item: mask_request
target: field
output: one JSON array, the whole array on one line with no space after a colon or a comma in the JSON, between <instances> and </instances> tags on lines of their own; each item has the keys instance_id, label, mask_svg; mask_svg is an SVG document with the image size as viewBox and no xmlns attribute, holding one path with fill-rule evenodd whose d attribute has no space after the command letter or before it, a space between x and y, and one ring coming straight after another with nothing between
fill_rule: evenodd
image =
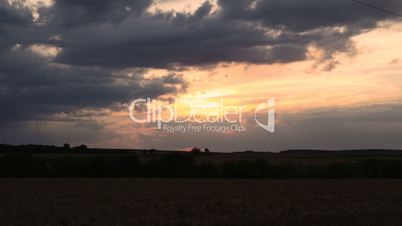
<instances>
[{"instance_id":1,"label":"field","mask_svg":"<svg viewBox=\"0 0 402 226\"><path fill-rule=\"evenodd\" d=\"M146 179L104 178L100 179L74 178L46 179L30 178L32 179L0 179L0 217L2 225L167 225L277 225L399 225L402 220L402 180L231 180L209 179Z\"/></svg>"}]
</instances>

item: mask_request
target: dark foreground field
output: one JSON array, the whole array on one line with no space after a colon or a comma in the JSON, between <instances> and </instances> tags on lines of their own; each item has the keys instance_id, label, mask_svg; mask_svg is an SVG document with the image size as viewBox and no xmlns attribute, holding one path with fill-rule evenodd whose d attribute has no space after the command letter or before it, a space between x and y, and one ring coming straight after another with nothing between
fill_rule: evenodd
<instances>
[{"instance_id":1,"label":"dark foreground field","mask_svg":"<svg viewBox=\"0 0 402 226\"><path fill-rule=\"evenodd\" d=\"M185 179L71 179L0 179L0 215L1 225L163 225L167 224L182 225L264 225L268 224L273 225L399 225L402 221L402 180L231 180Z\"/></svg>"}]
</instances>

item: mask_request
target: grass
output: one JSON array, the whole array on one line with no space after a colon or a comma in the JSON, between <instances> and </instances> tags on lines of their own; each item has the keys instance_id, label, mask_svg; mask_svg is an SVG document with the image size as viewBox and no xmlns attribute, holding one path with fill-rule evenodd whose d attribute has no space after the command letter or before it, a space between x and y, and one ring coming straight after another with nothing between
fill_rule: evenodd
<instances>
[{"instance_id":1,"label":"grass","mask_svg":"<svg viewBox=\"0 0 402 226\"><path fill-rule=\"evenodd\" d=\"M2 225L164 225L168 224L175 225L293 225L397 225L402 221L402 180L235 180L201 179L136 179L114 178L90 179L82 178L34 179L0 179L0 217Z\"/></svg>"}]
</instances>

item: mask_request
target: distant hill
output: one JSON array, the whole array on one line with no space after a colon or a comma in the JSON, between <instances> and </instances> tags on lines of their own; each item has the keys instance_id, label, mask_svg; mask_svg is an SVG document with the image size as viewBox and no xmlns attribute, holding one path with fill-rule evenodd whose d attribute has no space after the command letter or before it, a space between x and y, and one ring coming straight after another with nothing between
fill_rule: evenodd
<instances>
[{"instance_id":1,"label":"distant hill","mask_svg":"<svg viewBox=\"0 0 402 226\"><path fill-rule=\"evenodd\" d=\"M385 156L398 155L402 155L402 150L380 149L360 149L356 150L287 150L279 152L280 155L289 156Z\"/></svg>"},{"instance_id":2,"label":"distant hill","mask_svg":"<svg viewBox=\"0 0 402 226\"><path fill-rule=\"evenodd\" d=\"M0 153L17 152L44 153L82 153L105 154L117 154L132 153L153 154L180 153L188 153L184 151L174 150L139 149L118 149L96 148L89 148L85 145L82 145L69 148L52 145L16 145L0 144ZM308 149L296 149L292 150L285 150L277 153L271 152L261 152L250 150L239 152L220 152L202 153L209 155L220 154L231 155L229 154L238 155L248 155L246 156L260 155L290 157L302 157L345 156L389 156L402 155L402 150L382 149L362 149L340 150L330 150Z\"/></svg>"}]
</instances>

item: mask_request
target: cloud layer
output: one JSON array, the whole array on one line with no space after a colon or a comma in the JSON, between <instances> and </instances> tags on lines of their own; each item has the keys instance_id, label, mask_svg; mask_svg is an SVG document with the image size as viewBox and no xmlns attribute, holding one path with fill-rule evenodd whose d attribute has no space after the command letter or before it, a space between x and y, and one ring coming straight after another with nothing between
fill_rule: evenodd
<instances>
[{"instance_id":1,"label":"cloud layer","mask_svg":"<svg viewBox=\"0 0 402 226\"><path fill-rule=\"evenodd\" d=\"M180 74L172 73L150 79L144 75L147 70L157 68L172 70L193 66L200 67L226 63L238 62L256 64L288 63L307 59L308 47L315 46L324 52L321 61L330 60L335 52L354 52L352 36L374 29L381 20L398 20L391 15L364 7L348 0L333 0L329 1L315 0L217 0L217 10L208 0L194 12L188 13L173 11L168 12L158 11L152 13L147 10L154 3L150 0L56 0L49 7L43 6L38 8L36 17L31 9L22 1L12 1L0 0L0 101L2 105L0 112L0 125L20 128L19 125L32 121L43 121L54 120L54 116L61 113L72 114L88 109L98 111L109 110L114 111L127 104L129 100L140 97L150 97L173 96L186 91L188 84ZM402 2L396 0L370 1L389 9L402 8ZM329 69L335 67L337 63L331 62Z\"/></svg>"}]
</instances>

